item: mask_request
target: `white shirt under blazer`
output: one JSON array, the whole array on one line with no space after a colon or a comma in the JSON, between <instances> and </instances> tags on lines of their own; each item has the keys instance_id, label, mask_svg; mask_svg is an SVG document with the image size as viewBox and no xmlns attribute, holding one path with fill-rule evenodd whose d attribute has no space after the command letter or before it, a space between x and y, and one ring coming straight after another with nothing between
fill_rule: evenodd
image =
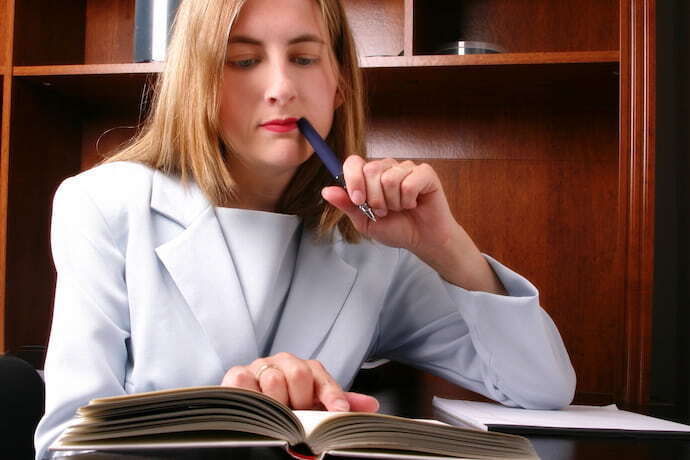
<instances>
[{"instance_id":1,"label":"white shirt under blazer","mask_svg":"<svg viewBox=\"0 0 690 460\"><path fill-rule=\"evenodd\" d=\"M187 386L219 384L229 367L248 364L259 357L254 328L215 208L194 184L183 185L176 179L138 163L120 162L102 165L63 181L54 198L51 238L57 281L52 328L45 368L47 410L36 431L37 457L41 457L79 407L93 398ZM316 242L309 231L302 232L292 280L269 354L285 351L305 359L318 359L341 385L347 389L365 359L387 358L411 364L507 405L529 408L558 408L569 404L574 394L575 375L561 337L549 315L539 306L537 289L526 280L489 257L487 259L510 295L505 296L469 291L446 282L434 271L407 250L388 247L369 241L349 245L336 233L332 242Z\"/></svg>"}]
</instances>

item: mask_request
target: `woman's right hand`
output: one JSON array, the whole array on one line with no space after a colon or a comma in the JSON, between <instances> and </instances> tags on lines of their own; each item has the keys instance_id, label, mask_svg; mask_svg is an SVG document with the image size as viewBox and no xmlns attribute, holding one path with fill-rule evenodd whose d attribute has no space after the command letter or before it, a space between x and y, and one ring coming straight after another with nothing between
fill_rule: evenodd
<instances>
[{"instance_id":1,"label":"woman's right hand","mask_svg":"<svg viewBox=\"0 0 690 460\"><path fill-rule=\"evenodd\" d=\"M345 392L318 360L302 360L289 353L283 352L272 356L258 359L246 366L235 366L229 369L222 380L221 386L245 388L266 394L296 410L319 410L365 412L376 412L380 405L374 397L352 392Z\"/></svg>"}]
</instances>

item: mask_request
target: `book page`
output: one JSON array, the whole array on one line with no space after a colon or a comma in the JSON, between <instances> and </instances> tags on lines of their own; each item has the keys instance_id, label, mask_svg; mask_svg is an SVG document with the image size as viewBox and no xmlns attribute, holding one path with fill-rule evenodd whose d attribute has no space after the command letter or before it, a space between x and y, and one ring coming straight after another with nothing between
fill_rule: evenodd
<instances>
[{"instance_id":1,"label":"book page","mask_svg":"<svg viewBox=\"0 0 690 460\"><path fill-rule=\"evenodd\" d=\"M323 411L301 410L295 410L294 413L300 421L303 427L306 437L308 438L316 427L322 422L339 415L349 414L346 412L335 412Z\"/></svg>"},{"instance_id":2,"label":"book page","mask_svg":"<svg viewBox=\"0 0 690 460\"><path fill-rule=\"evenodd\" d=\"M534 427L545 427L579 429L612 430L690 432L690 426L664 420L618 409L615 405L605 406L594 406L572 405L562 410L532 410L506 407L496 403L492 403L458 400L452 400L434 397L433 405L447 415L469 424L480 428L487 429L487 425L500 425Z\"/></svg>"}]
</instances>

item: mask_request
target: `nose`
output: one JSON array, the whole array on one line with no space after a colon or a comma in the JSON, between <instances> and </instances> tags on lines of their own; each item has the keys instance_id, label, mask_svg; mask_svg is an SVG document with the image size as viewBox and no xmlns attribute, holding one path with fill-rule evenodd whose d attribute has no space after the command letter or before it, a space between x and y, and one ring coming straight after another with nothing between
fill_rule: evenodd
<instances>
[{"instance_id":1,"label":"nose","mask_svg":"<svg viewBox=\"0 0 690 460\"><path fill-rule=\"evenodd\" d=\"M284 106L288 104L296 98L297 93L295 80L285 65L277 63L270 67L266 89L265 98L271 105Z\"/></svg>"}]
</instances>

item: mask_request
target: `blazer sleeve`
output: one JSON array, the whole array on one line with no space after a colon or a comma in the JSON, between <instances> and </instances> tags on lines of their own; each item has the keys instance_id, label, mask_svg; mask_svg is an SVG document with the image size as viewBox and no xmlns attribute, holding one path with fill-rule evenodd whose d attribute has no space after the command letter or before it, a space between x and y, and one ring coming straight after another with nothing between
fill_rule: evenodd
<instances>
[{"instance_id":1,"label":"blazer sleeve","mask_svg":"<svg viewBox=\"0 0 690 460\"><path fill-rule=\"evenodd\" d=\"M454 383L486 396L505 405L536 409L561 408L570 403L574 394L576 378L566 349L554 322L540 306L536 288L525 279L489 257L485 256L508 292L508 296L469 291L444 281L436 272L409 252L401 250L395 277L389 289L381 315L374 356L404 362L440 376Z\"/></svg>"},{"instance_id":2,"label":"blazer sleeve","mask_svg":"<svg viewBox=\"0 0 690 460\"><path fill-rule=\"evenodd\" d=\"M35 432L36 458L42 458L49 446L66 427L78 407L86 404L92 398L125 394L124 384L127 355L126 342L129 336L129 314L124 273L124 255L115 243L107 222L83 186L75 179L67 179L58 189L54 198L51 231L51 245L57 277L52 327L45 367L46 391L46 411Z\"/></svg>"}]
</instances>

